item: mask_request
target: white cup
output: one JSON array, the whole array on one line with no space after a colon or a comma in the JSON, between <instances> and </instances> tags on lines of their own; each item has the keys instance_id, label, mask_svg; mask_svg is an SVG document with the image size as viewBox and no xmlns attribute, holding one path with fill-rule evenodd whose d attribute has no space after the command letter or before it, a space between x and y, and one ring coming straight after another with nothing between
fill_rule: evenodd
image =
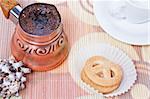
<instances>
[{"instance_id":1,"label":"white cup","mask_svg":"<svg viewBox=\"0 0 150 99\"><path fill-rule=\"evenodd\" d=\"M150 21L150 0L127 0L125 1L126 5L124 12L124 14L126 18L126 20L132 23L141 24L139 23L144 23Z\"/></svg>"}]
</instances>

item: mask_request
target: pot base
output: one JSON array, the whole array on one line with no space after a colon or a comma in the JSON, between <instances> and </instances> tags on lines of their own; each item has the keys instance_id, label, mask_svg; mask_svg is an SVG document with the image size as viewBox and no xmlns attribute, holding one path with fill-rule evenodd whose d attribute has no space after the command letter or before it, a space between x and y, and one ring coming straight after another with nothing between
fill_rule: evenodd
<instances>
[{"instance_id":1,"label":"pot base","mask_svg":"<svg viewBox=\"0 0 150 99\"><path fill-rule=\"evenodd\" d=\"M63 65L63 63L67 58L69 54L68 51L65 56L64 56L62 60L59 61L59 62L52 66L53 65L45 66L38 66L28 65L24 63L26 67L30 68L31 69L33 70L31 71L40 72L45 72L55 69L61 65L62 63ZM11 55L15 60L19 61L21 60L17 60L13 55Z\"/></svg>"}]
</instances>

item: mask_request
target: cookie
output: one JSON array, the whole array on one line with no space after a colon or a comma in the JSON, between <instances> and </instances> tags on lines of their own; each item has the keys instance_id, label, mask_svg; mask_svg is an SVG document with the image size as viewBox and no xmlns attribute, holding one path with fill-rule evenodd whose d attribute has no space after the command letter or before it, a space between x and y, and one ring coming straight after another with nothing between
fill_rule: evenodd
<instances>
[{"instance_id":1,"label":"cookie","mask_svg":"<svg viewBox=\"0 0 150 99\"><path fill-rule=\"evenodd\" d=\"M121 82L122 78L122 71L119 65L114 63L107 59L103 57L99 56L94 56L87 60L87 62L86 62L81 74L81 79L86 83L90 85L94 88L98 90L99 90L100 93L109 93L113 91L118 88Z\"/></svg>"},{"instance_id":2,"label":"cookie","mask_svg":"<svg viewBox=\"0 0 150 99\"><path fill-rule=\"evenodd\" d=\"M94 83L88 78L84 71L82 71L81 74L81 79L92 87L96 90L98 90L99 94L100 93L106 94L111 92L118 88L120 86L116 85L108 87L101 86Z\"/></svg>"}]
</instances>

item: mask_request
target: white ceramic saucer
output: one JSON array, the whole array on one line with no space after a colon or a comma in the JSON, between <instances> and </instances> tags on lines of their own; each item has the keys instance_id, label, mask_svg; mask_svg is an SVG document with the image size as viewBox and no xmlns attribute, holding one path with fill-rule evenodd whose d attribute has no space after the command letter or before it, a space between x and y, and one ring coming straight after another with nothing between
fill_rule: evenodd
<instances>
[{"instance_id":1,"label":"white ceramic saucer","mask_svg":"<svg viewBox=\"0 0 150 99\"><path fill-rule=\"evenodd\" d=\"M110 11L111 7L112 3L119 3L119 0L115 1L117 0L94 0L93 2L94 8L94 12L99 23L102 28L109 34L116 39L129 44L138 45L150 45L150 22L145 23L141 24L133 24L125 20L117 19L112 16L111 17Z\"/></svg>"}]
</instances>

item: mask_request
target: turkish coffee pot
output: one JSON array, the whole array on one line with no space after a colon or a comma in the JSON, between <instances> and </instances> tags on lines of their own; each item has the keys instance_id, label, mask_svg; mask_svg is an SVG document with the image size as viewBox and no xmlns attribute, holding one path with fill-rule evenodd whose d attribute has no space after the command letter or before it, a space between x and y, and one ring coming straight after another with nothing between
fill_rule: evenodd
<instances>
[{"instance_id":1,"label":"turkish coffee pot","mask_svg":"<svg viewBox=\"0 0 150 99\"><path fill-rule=\"evenodd\" d=\"M68 41L63 29L63 25L61 21L61 17L57 9L54 5L50 4L42 3L35 3L28 6L23 9L21 7L15 0L0 0L0 5L4 14L6 18L11 20L16 24L16 28L11 41L11 50L12 54L17 61L23 61L23 63L34 71L46 71L51 70L59 66L66 58L69 52L69 46Z\"/></svg>"}]
</instances>

